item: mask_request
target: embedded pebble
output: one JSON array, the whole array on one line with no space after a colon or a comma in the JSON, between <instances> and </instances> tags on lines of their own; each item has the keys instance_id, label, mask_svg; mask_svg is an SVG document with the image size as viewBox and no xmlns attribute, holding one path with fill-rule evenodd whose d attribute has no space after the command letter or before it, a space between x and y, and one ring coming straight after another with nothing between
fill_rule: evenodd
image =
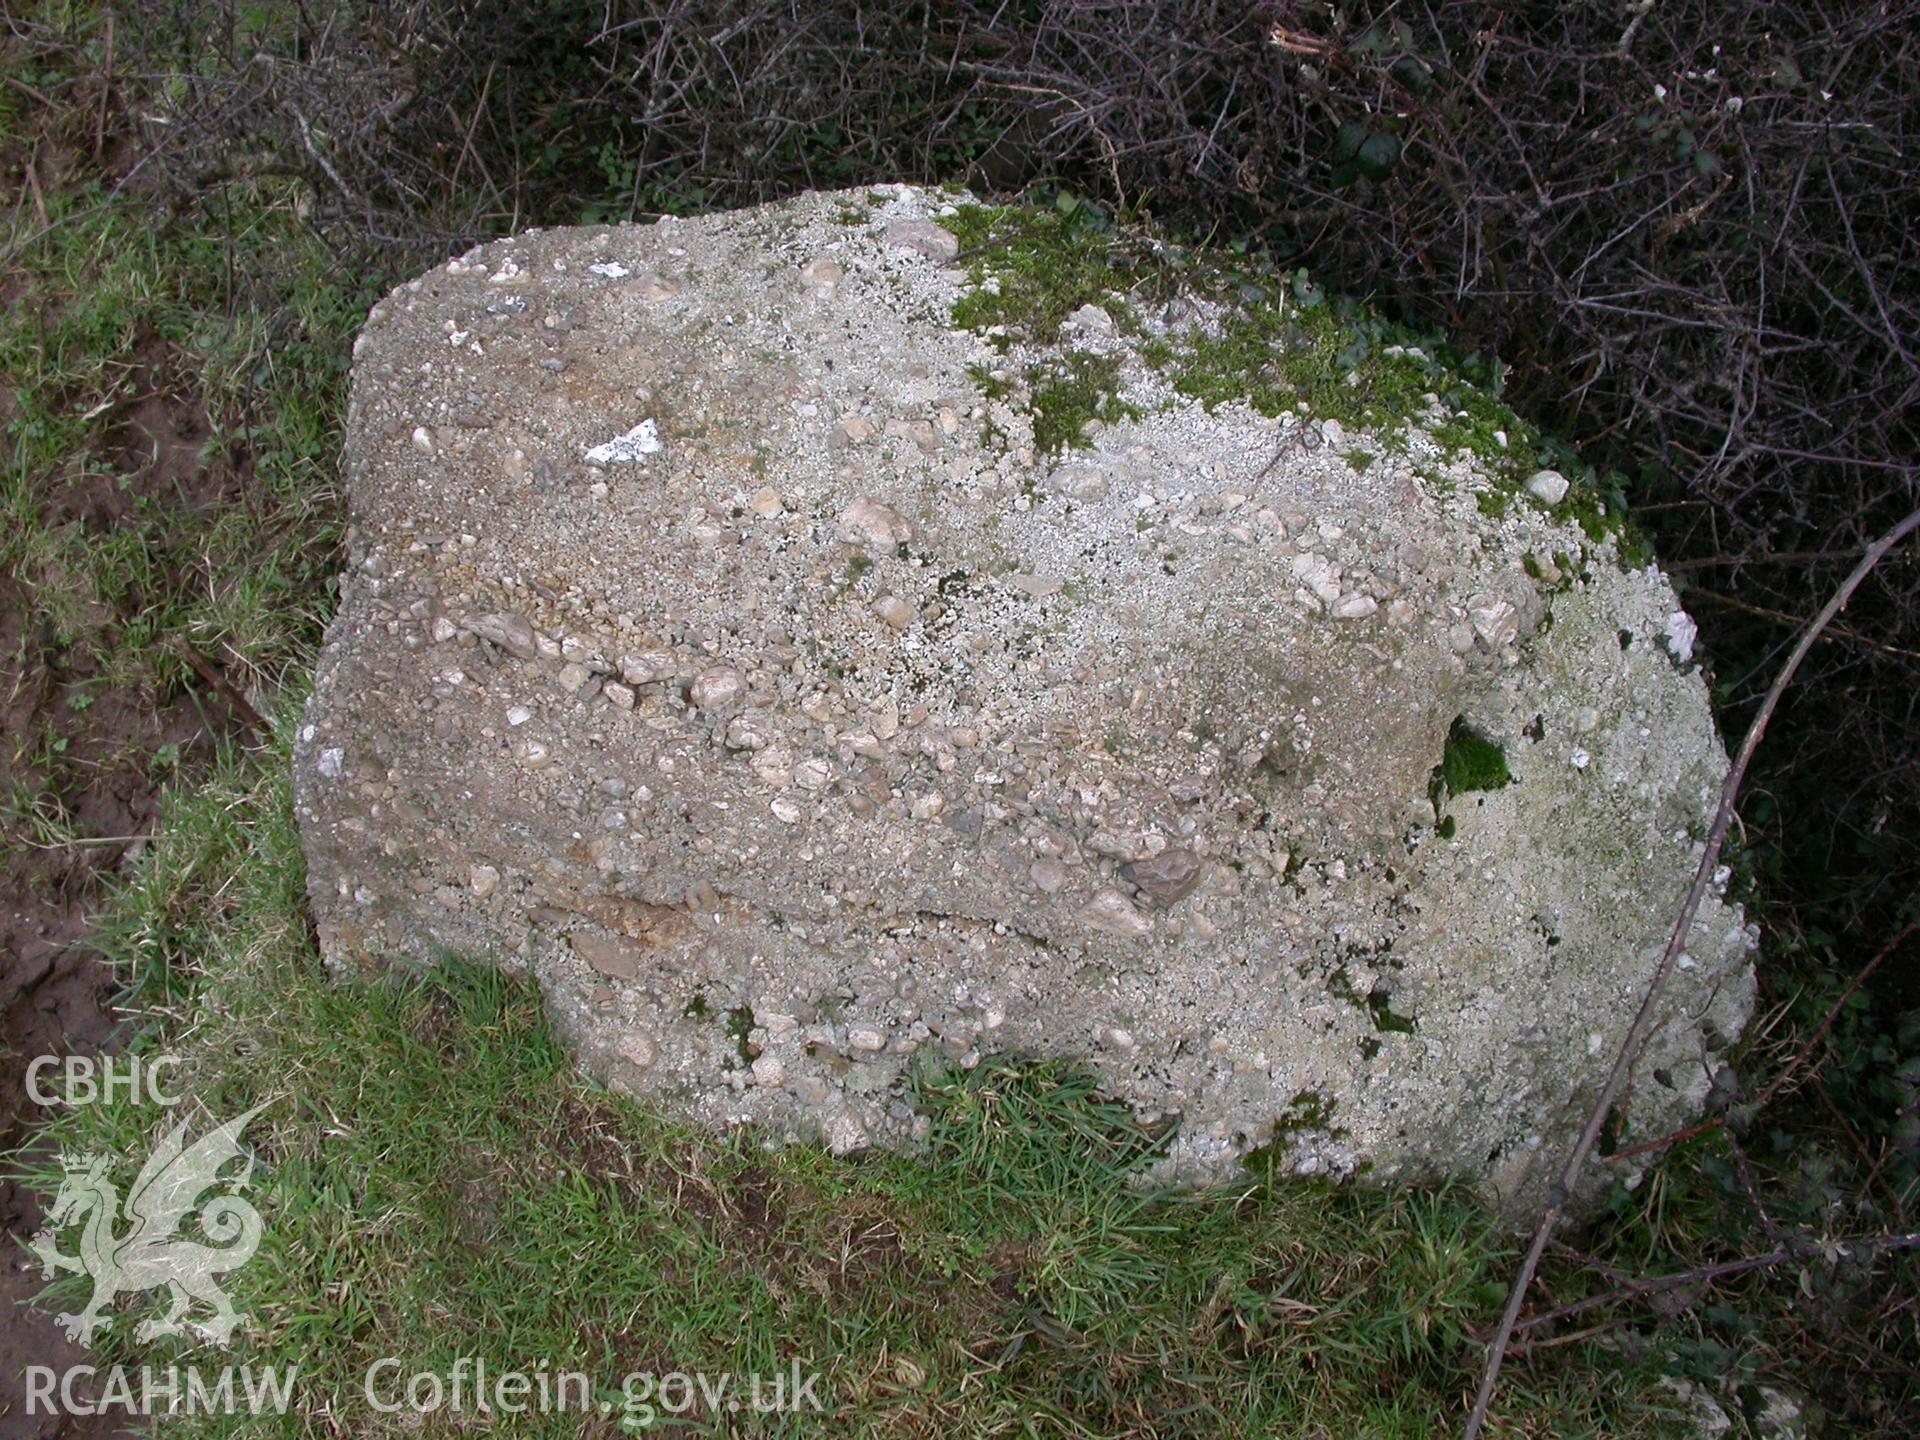
<instances>
[{"instance_id":1,"label":"embedded pebble","mask_svg":"<svg viewBox=\"0 0 1920 1440\"><path fill-rule=\"evenodd\" d=\"M601 465L637 463L658 452L663 448L654 419L644 419L617 437L586 449L583 456L589 464Z\"/></svg>"},{"instance_id":2,"label":"embedded pebble","mask_svg":"<svg viewBox=\"0 0 1920 1440\"><path fill-rule=\"evenodd\" d=\"M1568 479L1558 471L1550 468L1537 471L1526 481L1526 488L1533 497L1550 506L1558 505L1566 498L1570 487Z\"/></svg>"},{"instance_id":3,"label":"embedded pebble","mask_svg":"<svg viewBox=\"0 0 1920 1440\"><path fill-rule=\"evenodd\" d=\"M628 1033L619 1039L615 1048L620 1059L633 1066L644 1069L653 1065L656 1054L656 1047L650 1039L638 1033Z\"/></svg>"},{"instance_id":4,"label":"embedded pebble","mask_svg":"<svg viewBox=\"0 0 1920 1440\"><path fill-rule=\"evenodd\" d=\"M1096 930L1129 939L1144 938L1152 933L1153 921L1138 911L1124 892L1113 888L1107 888L1098 892L1081 912L1085 923Z\"/></svg>"},{"instance_id":5,"label":"embedded pebble","mask_svg":"<svg viewBox=\"0 0 1920 1440\"><path fill-rule=\"evenodd\" d=\"M739 671L728 666L707 671L694 680L689 692L693 705L700 710L710 712L724 708L734 702L745 690L745 681Z\"/></svg>"},{"instance_id":6,"label":"embedded pebble","mask_svg":"<svg viewBox=\"0 0 1920 1440\"><path fill-rule=\"evenodd\" d=\"M1150 857L1121 866L1122 876L1139 888L1152 903L1162 908L1171 907L1190 894L1199 883L1204 873L1204 863L1189 850L1170 848Z\"/></svg>"},{"instance_id":7,"label":"embedded pebble","mask_svg":"<svg viewBox=\"0 0 1920 1440\"><path fill-rule=\"evenodd\" d=\"M916 617L915 608L900 596L889 594L874 602L874 611L886 624L897 630L903 630L913 623Z\"/></svg>"},{"instance_id":8,"label":"embedded pebble","mask_svg":"<svg viewBox=\"0 0 1920 1440\"><path fill-rule=\"evenodd\" d=\"M1008 575L1006 582L1010 587L1029 597L1039 599L1058 595L1064 588L1064 582L1056 576L1017 574Z\"/></svg>"},{"instance_id":9,"label":"embedded pebble","mask_svg":"<svg viewBox=\"0 0 1920 1440\"><path fill-rule=\"evenodd\" d=\"M842 511L838 521L841 538L849 543L880 550L888 550L913 538L913 525L895 510L873 499L864 497L855 501Z\"/></svg>"},{"instance_id":10,"label":"embedded pebble","mask_svg":"<svg viewBox=\"0 0 1920 1440\"><path fill-rule=\"evenodd\" d=\"M959 242L952 233L931 222L922 220L905 220L889 225L884 234L884 243L888 249L909 251L941 264L954 260L959 252Z\"/></svg>"}]
</instances>

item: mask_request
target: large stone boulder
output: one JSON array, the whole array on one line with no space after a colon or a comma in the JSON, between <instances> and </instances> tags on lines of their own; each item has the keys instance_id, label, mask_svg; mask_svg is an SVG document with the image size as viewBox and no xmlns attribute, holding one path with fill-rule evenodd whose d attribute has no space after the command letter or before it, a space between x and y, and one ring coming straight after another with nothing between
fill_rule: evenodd
<instances>
[{"instance_id":1,"label":"large stone boulder","mask_svg":"<svg viewBox=\"0 0 1920 1440\"><path fill-rule=\"evenodd\" d=\"M1626 565L1590 497L1502 462L1486 404L1454 409L1450 379L1417 351L1393 346L1299 407L1274 404L1326 336L1325 312L1248 282L1114 292L1084 243L1051 278L966 197L892 187L646 226L539 231L487 245L400 288L377 307L357 345L346 452L351 560L295 754L296 794L323 952L340 970L459 952L530 970L588 1070L683 1116L854 1146L913 1143L916 1121L901 1084L916 1063L968 1066L992 1051L1079 1057L1147 1120L1173 1122L1163 1175L1221 1179L1259 1150L1282 1172L1478 1178L1516 1211L1535 1205L1631 1017L1693 869L1726 760L1690 657L1691 627L1659 572ZM1684 1122L1750 1011L1752 932L1731 902L1707 899L1619 1123L1630 1139ZM1334 414L1359 395L1406 398L1406 413Z\"/></svg>"}]
</instances>

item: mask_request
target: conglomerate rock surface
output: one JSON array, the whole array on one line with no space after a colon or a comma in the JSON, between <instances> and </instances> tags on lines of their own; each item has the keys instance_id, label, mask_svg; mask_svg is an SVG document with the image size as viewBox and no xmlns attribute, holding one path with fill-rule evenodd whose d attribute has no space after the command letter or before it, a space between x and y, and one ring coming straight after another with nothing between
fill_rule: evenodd
<instances>
[{"instance_id":1,"label":"conglomerate rock surface","mask_svg":"<svg viewBox=\"0 0 1920 1440\"><path fill-rule=\"evenodd\" d=\"M947 227L967 199L898 187L655 225L532 232L474 250L388 296L357 344L347 452L352 558L296 751L296 797L324 953L341 970L460 952L531 970L587 1069L682 1116L855 1146L912 1143L917 1122L901 1084L916 1063L972 1064L990 1051L1081 1057L1148 1121L1174 1121L1163 1176L1216 1180L1262 1146L1283 1172L1479 1178L1510 1209L1533 1207L1633 1013L1688 879L1726 762L1670 585L1581 532L1550 475L1502 509L1473 457L1448 458L1414 416L1400 441L1179 395L1141 351L1215 323L1209 303L1081 309L1049 353L1099 358L1119 389L1085 447L1039 454L1015 376L1030 350L952 323L952 305L980 281ZM1693 1113L1751 1005L1751 931L1734 905L1708 897L1623 1117L1627 1135L1655 1135Z\"/></svg>"}]
</instances>

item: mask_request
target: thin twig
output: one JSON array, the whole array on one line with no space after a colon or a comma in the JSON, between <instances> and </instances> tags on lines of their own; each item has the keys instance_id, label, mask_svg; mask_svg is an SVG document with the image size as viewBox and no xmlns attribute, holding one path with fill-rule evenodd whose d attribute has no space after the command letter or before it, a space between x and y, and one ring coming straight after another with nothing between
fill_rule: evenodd
<instances>
[{"instance_id":1,"label":"thin twig","mask_svg":"<svg viewBox=\"0 0 1920 1440\"><path fill-rule=\"evenodd\" d=\"M269 734L271 728L265 720L221 672L212 665L190 645L182 639L175 637L174 648L208 686L216 692L247 727L259 734Z\"/></svg>"},{"instance_id":2,"label":"thin twig","mask_svg":"<svg viewBox=\"0 0 1920 1440\"><path fill-rule=\"evenodd\" d=\"M1516 1323L1515 1334L1522 1334L1619 1302L1723 1279L1783 1264L1822 1248L1822 1242L1809 1241L1797 1248L1782 1247L1765 1254L1701 1266L1681 1272L1629 1281L1612 1290L1546 1311ZM1849 1247L1894 1251L1920 1248L1920 1234L1908 1233L1853 1237L1824 1243L1843 1253Z\"/></svg>"},{"instance_id":3,"label":"thin twig","mask_svg":"<svg viewBox=\"0 0 1920 1440\"><path fill-rule=\"evenodd\" d=\"M113 11L109 10L105 18L104 58L99 78L100 88L99 102L96 113L93 155L96 164L104 158L106 125L113 96L113 75L116 36Z\"/></svg>"},{"instance_id":4,"label":"thin twig","mask_svg":"<svg viewBox=\"0 0 1920 1440\"><path fill-rule=\"evenodd\" d=\"M489 66L483 81L475 107L464 136L461 151L448 186L450 190L457 191L462 173L469 158L472 154L474 136L483 111L489 97L498 62L497 57Z\"/></svg>"},{"instance_id":5,"label":"thin twig","mask_svg":"<svg viewBox=\"0 0 1920 1440\"><path fill-rule=\"evenodd\" d=\"M121 835L115 836L82 837L56 842L23 841L31 848L44 851L55 851L128 845L151 837L142 835Z\"/></svg>"},{"instance_id":6,"label":"thin twig","mask_svg":"<svg viewBox=\"0 0 1920 1440\"><path fill-rule=\"evenodd\" d=\"M1808 622L1805 617L1747 602L1707 589L1689 590L1689 599L1702 599L1746 613L1792 625L1804 625ZM1832 642L1857 644L1886 654L1910 658L1920 658L1920 651L1892 645L1869 638L1848 627L1836 625L1829 627L1831 634L1821 637Z\"/></svg>"},{"instance_id":7,"label":"thin twig","mask_svg":"<svg viewBox=\"0 0 1920 1440\"><path fill-rule=\"evenodd\" d=\"M1656 1007L1690 935L1693 921L1714 873L1734 815L1734 805L1751 760L1786 689L1815 642L1883 558L1920 525L1920 510L1915 510L1873 544L1802 635L1768 691L1727 774L1701 860L1666 947L1607 1078L1553 1188L1515 1280L1487 1355L1475 1403L1462 1431L1462 1440L1476 1440L1485 1424L1501 1368L1529 1289L1551 1234L1575 1192L1581 1173L1652 1028Z\"/></svg>"}]
</instances>

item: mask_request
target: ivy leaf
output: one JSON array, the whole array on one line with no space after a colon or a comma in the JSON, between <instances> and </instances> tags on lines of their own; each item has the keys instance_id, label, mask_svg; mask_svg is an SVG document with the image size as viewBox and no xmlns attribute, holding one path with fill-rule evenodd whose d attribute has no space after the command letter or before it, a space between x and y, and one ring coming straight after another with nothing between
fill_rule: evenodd
<instances>
[{"instance_id":1,"label":"ivy leaf","mask_svg":"<svg viewBox=\"0 0 1920 1440\"><path fill-rule=\"evenodd\" d=\"M1384 180L1397 165L1401 152L1401 145L1396 137L1378 133L1370 133L1355 155L1354 160L1363 175L1374 181Z\"/></svg>"},{"instance_id":2,"label":"ivy leaf","mask_svg":"<svg viewBox=\"0 0 1920 1440\"><path fill-rule=\"evenodd\" d=\"M1336 131L1332 151L1334 163L1333 182L1337 188L1343 188L1361 177L1376 181L1385 179L1397 163L1401 152L1400 142L1395 137L1381 133L1357 122L1346 122Z\"/></svg>"},{"instance_id":3,"label":"ivy leaf","mask_svg":"<svg viewBox=\"0 0 1920 1440\"><path fill-rule=\"evenodd\" d=\"M1390 68L1391 75L1411 92L1423 95L1431 89L1432 70L1424 61L1408 54L1395 61Z\"/></svg>"},{"instance_id":4,"label":"ivy leaf","mask_svg":"<svg viewBox=\"0 0 1920 1440\"><path fill-rule=\"evenodd\" d=\"M1336 163L1352 161L1371 134L1366 126L1357 122L1349 121L1341 125L1336 132L1332 149L1332 157Z\"/></svg>"}]
</instances>

